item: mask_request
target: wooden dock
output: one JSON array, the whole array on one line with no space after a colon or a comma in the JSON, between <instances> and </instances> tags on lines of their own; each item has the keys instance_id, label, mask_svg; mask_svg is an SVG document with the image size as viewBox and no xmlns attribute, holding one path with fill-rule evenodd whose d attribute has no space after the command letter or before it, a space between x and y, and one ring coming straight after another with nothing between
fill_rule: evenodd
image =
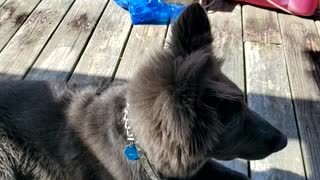
<instances>
[{"instance_id":1,"label":"wooden dock","mask_svg":"<svg viewBox=\"0 0 320 180\"><path fill-rule=\"evenodd\" d=\"M249 162L242 160L237 160L223 163L228 166L249 175L253 179L287 180L300 179L320 180L320 25L320 21L298 17L247 5L242 5L219 1L208 11L215 40L213 45L217 56L226 60L222 70L245 91L248 105L285 133L289 137L288 145L286 149L263 160ZM170 35L170 25L145 25L133 26L128 13L119 7L111 0L0 0L0 80L18 80L22 79L43 80L63 80L80 83L98 83L107 77L119 79L128 79L141 63L143 58L155 48L161 48Z\"/></svg>"}]
</instances>

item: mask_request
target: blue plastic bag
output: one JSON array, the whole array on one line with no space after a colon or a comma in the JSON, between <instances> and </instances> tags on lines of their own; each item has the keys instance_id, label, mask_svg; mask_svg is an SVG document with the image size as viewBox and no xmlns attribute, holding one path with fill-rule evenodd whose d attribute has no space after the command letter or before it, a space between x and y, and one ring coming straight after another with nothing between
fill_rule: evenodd
<instances>
[{"instance_id":1,"label":"blue plastic bag","mask_svg":"<svg viewBox=\"0 0 320 180\"><path fill-rule=\"evenodd\" d=\"M186 6L182 5L165 3L160 0L115 0L116 3L123 8L129 11L133 24L168 24L169 21L172 20L176 19L184 9Z\"/></svg>"}]
</instances>

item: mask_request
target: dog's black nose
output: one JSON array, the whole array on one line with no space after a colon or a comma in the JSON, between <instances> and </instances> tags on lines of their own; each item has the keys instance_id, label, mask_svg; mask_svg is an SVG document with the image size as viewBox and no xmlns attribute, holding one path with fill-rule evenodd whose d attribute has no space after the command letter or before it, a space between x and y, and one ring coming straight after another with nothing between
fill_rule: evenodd
<instances>
[{"instance_id":1,"label":"dog's black nose","mask_svg":"<svg viewBox=\"0 0 320 180\"><path fill-rule=\"evenodd\" d=\"M272 152L276 152L281 150L287 146L288 141L286 136L282 134L278 135L276 135L271 138L269 143L270 143L272 150Z\"/></svg>"}]
</instances>

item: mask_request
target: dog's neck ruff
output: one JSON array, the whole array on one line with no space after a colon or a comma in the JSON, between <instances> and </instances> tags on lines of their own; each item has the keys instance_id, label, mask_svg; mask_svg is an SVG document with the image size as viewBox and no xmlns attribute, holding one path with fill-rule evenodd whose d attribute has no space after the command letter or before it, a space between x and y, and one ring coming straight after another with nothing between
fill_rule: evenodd
<instances>
[{"instance_id":1,"label":"dog's neck ruff","mask_svg":"<svg viewBox=\"0 0 320 180\"><path fill-rule=\"evenodd\" d=\"M124 110L124 114L125 114L123 118L124 124L124 129L125 127L127 137L127 141L129 141L129 143L126 147L124 152L128 160L135 160L139 159L147 174L151 180L160 180L160 178L153 168L151 164L146 155L138 145L136 142L134 137L132 133L129 125L128 110L129 104L127 104ZM132 155L134 156L132 159Z\"/></svg>"}]
</instances>

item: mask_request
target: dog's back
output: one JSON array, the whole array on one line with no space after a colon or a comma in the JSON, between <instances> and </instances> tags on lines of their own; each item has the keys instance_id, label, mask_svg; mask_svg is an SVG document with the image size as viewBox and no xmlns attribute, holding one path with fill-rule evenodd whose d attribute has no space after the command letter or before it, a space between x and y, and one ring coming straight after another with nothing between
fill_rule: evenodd
<instances>
[{"instance_id":1,"label":"dog's back","mask_svg":"<svg viewBox=\"0 0 320 180\"><path fill-rule=\"evenodd\" d=\"M13 126L26 137L31 138L36 142L37 142L39 138L43 138L45 132L47 134L51 132L50 129L54 130L58 128L65 118L62 111L68 103L72 94L72 90L64 83L51 83L39 81L4 81L0 83L0 114L1 122L8 126L8 125ZM33 133L29 133L32 128ZM47 127L48 123L52 126ZM37 136L31 135L32 134L37 134Z\"/></svg>"},{"instance_id":2,"label":"dog's back","mask_svg":"<svg viewBox=\"0 0 320 180\"><path fill-rule=\"evenodd\" d=\"M59 169L56 164L51 161L59 159L59 147L58 143L61 139L63 131L66 125L65 116L63 111L69 100L72 95L72 90L64 83L58 83L54 84L40 81L4 81L0 83L0 133L2 138L0 140L0 168L5 171L0 171L0 177L4 177L8 179L13 178L21 174L25 175L32 169L39 171L43 179L49 178L50 174L64 175L56 171ZM50 155L52 159L46 158L45 154Z\"/></svg>"},{"instance_id":3,"label":"dog's back","mask_svg":"<svg viewBox=\"0 0 320 180\"><path fill-rule=\"evenodd\" d=\"M73 85L69 85L64 82L23 81L2 81L0 84L0 169L0 178L11 179L19 179L19 177L28 177L38 179L69 179L65 171L71 171L75 173L73 178L88 177L98 179L92 175L101 170L101 166L97 159L90 153L88 149L78 137L77 139L77 133L70 127L67 116L69 107L73 103L73 97L81 98L81 92L85 91L95 97L95 92L96 88L90 87L83 88ZM102 174L107 178L108 174Z\"/></svg>"}]
</instances>

